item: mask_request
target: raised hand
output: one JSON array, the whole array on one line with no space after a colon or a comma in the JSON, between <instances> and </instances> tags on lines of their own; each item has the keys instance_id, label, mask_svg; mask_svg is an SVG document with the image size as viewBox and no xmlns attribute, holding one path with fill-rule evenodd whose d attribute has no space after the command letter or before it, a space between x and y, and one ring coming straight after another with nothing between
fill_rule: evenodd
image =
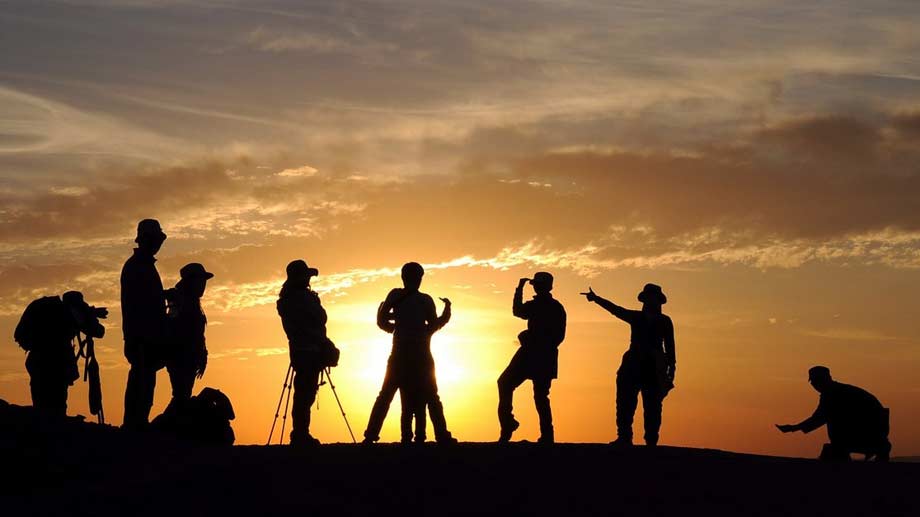
<instances>
[{"instance_id":1,"label":"raised hand","mask_svg":"<svg viewBox=\"0 0 920 517\"><path fill-rule=\"evenodd\" d=\"M523 288L524 285L531 281L531 279L529 278L520 278L519 281L518 288Z\"/></svg>"},{"instance_id":2,"label":"raised hand","mask_svg":"<svg viewBox=\"0 0 920 517\"><path fill-rule=\"evenodd\" d=\"M444 297L440 297L442 298L438 298L446 305L444 306L449 306L451 305L451 301L448 298Z\"/></svg>"},{"instance_id":3,"label":"raised hand","mask_svg":"<svg viewBox=\"0 0 920 517\"><path fill-rule=\"evenodd\" d=\"M582 295L587 297L586 298L588 302L593 302L595 301L599 298L590 286L588 292L579 293Z\"/></svg>"}]
</instances>

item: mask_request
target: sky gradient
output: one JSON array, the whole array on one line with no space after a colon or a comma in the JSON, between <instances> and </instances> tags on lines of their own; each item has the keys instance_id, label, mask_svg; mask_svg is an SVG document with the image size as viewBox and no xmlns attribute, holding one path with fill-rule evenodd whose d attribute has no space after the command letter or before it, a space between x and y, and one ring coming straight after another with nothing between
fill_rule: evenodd
<instances>
[{"instance_id":1,"label":"sky gradient","mask_svg":"<svg viewBox=\"0 0 920 517\"><path fill-rule=\"evenodd\" d=\"M628 343L628 327L577 295L588 287L623 306L638 307L635 296L646 281L663 285L677 333L677 387L665 401L661 443L813 457L825 436L780 435L771 424L798 421L811 413L818 399L806 381L809 366L824 363L839 380L865 387L891 408L894 455L920 455L920 301L920 32L920 4L913 1L770 1L538 2L73 1L0 1L0 337L0 398L27 404L28 378L11 330L30 299L80 289L91 303L112 308L107 338L98 341L107 417L119 424L127 363L122 355L117 275L130 252L137 220L157 217L168 235L157 264L166 286L176 283L181 265L197 260L216 273L204 297L211 362L203 383L226 391L237 408L239 442L264 442L286 368L286 343L274 306L287 261L302 257L323 273L314 283L330 315L329 332L343 352L334 378L354 429L362 430L384 372L389 337L374 326L375 306L398 281L400 264L414 259L427 266L422 291L453 300L454 319L432 342L448 424L462 441L497 439L495 380L512 355L522 322L511 315L511 297L518 278L543 269L556 274L556 294L569 313L569 334L560 351L560 375L552 391L558 441L608 441L614 438L614 374ZM348 439L331 394L323 387L313 433L324 442ZM522 438L537 438L536 416L526 384L516 398ZM70 413L87 413L84 385L71 388ZM169 391L165 371L160 374L154 415L165 407ZM398 439L395 404L382 439Z\"/></svg>"}]
</instances>

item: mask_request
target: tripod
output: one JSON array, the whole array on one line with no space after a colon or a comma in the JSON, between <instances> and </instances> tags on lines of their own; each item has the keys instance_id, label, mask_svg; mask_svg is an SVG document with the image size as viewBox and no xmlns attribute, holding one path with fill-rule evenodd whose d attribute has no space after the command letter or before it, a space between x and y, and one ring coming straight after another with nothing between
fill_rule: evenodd
<instances>
[{"instance_id":1,"label":"tripod","mask_svg":"<svg viewBox=\"0 0 920 517\"><path fill-rule=\"evenodd\" d=\"M282 423L278 444L283 444L285 426L289 410L293 387L293 382L295 374L292 364L289 364L279 399L268 439L266 445L270 444L279 414L281 407L282 401L284 401L284 412L282 418ZM331 377L331 368L327 367L320 370L320 374L318 387L328 383L333 393L353 443L357 443L353 433Z\"/></svg>"}]
</instances>

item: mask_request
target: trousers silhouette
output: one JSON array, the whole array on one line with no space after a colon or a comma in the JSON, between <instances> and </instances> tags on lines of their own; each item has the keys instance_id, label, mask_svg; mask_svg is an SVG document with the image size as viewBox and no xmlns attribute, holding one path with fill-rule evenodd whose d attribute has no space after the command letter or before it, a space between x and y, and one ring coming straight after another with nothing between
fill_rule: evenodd
<instances>
[{"instance_id":1,"label":"trousers silhouette","mask_svg":"<svg viewBox=\"0 0 920 517\"><path fill-rule=\"evenodd\" d=\"M513 393L522 383L530 378L527 369L521 366L521 361L512 361L499 377L497 384L499 394L498 415L501 426L506 426L515 421L513 414ZM549 397L552 379L548 378L536 378L532 380L534 402L539 417L541 436L550 438L554 433L551 407Z\"/></svg>"},{"instance_id":2,"label":"trousers silhouette","mask_svg":"<svg viewBox=\"0 0 920 517\"><path fill-rule=\"evenodd\" d=\"M44 380L33 378L30 382L30 389L33 407L45 410L50 413L62 415L66 415L69 383L52 380Z\"/></svg>"},{"instance_id":3,"label":"trousers silhouette","mask_svg":"<svg viewBox=\"0 0 920 517\"><path fill-rule=\"evenodd\" d=\"M632 426L639 396L641 392L644 417L644 439L647 444L654 445L658 442L662 416L662 404L664 396L658 378L656 370L656 363L653 358L646 359L638 358L627 352L623 359L623 363L617 373L616 415L618 435L622 439L631 440L633 435Z\"/></svg>"},{"instance_id":4,"label":"trousers silhouette","mask_svg":"<svg viewBox=\"0 0 920 517\"><path fill-rule=\"evenodd\" d=\"M172 388L172 399L178 401L186 401L191 398L194 387L196 372L196 368L194 365L182 364L167 364L167 370Z\"/></svg>"},{"instance_id":5,"label":"trousers silhouette","mask_svg":"<svg viewBox=\"0 0 920 517\"><path fill-rule=\"evenodd\" d=\"M364 433L365 438L371 441L379 440L379 434L391 403L396 393L407 379L407 365L401 364L391 356L389 360L383 384L372 408L367 427ZM429 385L420 396L426 404L414 403L412 395L403 403L405 408L411 410L403 413L405 418L401 418L401 431L405 434L411 435L411 429L406 433L406 425L411 426L411 419L414 413L427 406L436 437L445 437L450 436L447 426L442 404L438 395L436 385L433 390ZM414 405L414 408L407 407Z\"/></svg>"},{"instance_id":6,"label":"trousers silhouette","mask_svg":"<svg viewBox=\"0 0 920 517\"><path fill-rule=\"evenodd\" d=\"M311 419L311 407L315 401L317 394L321 368L317 365L295 365L295 375L293 383L294 388L293 399L293 406L291 410L292 424L292 442L306 438L309 434L309 430Z\"/></svg>"},{"instance_id":7,"label":"trousers silhouette","mask_svg":"<svg viewBox=\"0 0 920 517\"><path fill-rule=\"evenodd\" d=\"M149 366L132 364L128 373L125 395L125 404L124 423L127 427L140 428L147 425L153 403L155 390L157 369Z\"/></svg>"}]
</instances>

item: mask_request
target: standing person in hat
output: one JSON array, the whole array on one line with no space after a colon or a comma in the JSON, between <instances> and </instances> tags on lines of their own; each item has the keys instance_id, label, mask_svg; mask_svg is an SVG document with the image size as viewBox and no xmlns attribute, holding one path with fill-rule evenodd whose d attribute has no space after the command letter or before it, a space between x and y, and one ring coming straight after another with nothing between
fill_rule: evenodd
<instances>
[{"instance_id":1,"label":"standing person in hat","mask_svg":"<svg viewBox=\"0 0 920 517\"><path fill-rule=\"evenodd\" d=\"M124 265L120 278L121 292L122 326L125 344L124 354L130 365L125 394L124 428L136 430L146 427L153 402L157 371L164 366L164 347L166 343L166 307L162 283L155 265L155 256L166 238L157 220L145 219L138 223L136 240L137 247Z\"/></svg>"},{"instance_id":2,"label":"standing person in hat","mask_svg":"<svg viewBox=\"0 0 920 517\"><path fill-rule=\"evenodd\" d=\"M809 433L826 424L830 443L824 445L819 459L826 461L848 461L851 453L863 453L868 460L873 457L880 462L888 462L891 446L888 438L889 432L889 410L882 405L877 398L862 388L834 381L829 369L823 366L815 366L808 370L809 381L814 389L820 393L819 404L813 415L798 424L780 425L775 426L783 433L798 431Z\"/></svg>"},{"instance_id":3,"label":"standing person in hat","mask_svg":"<svg viewBox=\"0 0 920 517\"><path fill-rule=\"evenodd\" d=\"M527 321L527 329L518 335L520 346L497 381L499 394L498 416L501 429L499 442L508 442L512 434L519 426L513 415L513 391L527 379L532 380L534 400L540 423L540 443L554 443L554 432L549 395L552 381L558 374L558 348L564 339L566 328L566 313L562 304L552 296L553 276L546 272L537 272L532 279L521 278L514 294L512 311L515 316ZM523 289L528 282L534 287L535 295L532 300L523 303Z\"/></svg>"},{"instance_id":4,"label":"standing person in hat","mask_svg":"<svg viewBox=\"0 0 920 517\"><path fill-rule=\"evenodd\" d=\"M631 330L630 346L623 356L621 365L617 373L616 418L618 437L612 444L622 446L632 446L632 424L640 392L642 396L644 417L645 443L650 447L658 444L663 399L673 386L676 364L674 331L671 319L662 313L662 305L668 301L660 286L647 283L637 297L643 305L641 310L629 310L599 296L591 289L586 293L581 293L590 302L596 303L618 318L630 324Z\"/></svg>"},{"instance_id":5,"label":"standing person in hat","mask_svg":"<svg viewBox=\"0 0 920 517\"><path fill-rule=\"evenodd\" d=\"M319 441L310 434L310 409L316 398L320 374L324 366L322 355L323 346L328 339L326 332L327 315L316 292L312 290L310 284L311 278L319 274L318 270L310 267L302 260L294 260L286 267L287 279L283 285L276 306L289 342L290 361L295 373L293 384L294 388L290 442L292 446L307 446L318 445Z\"/></svg>"},{"instance_id":6,"label":"standing person in hat","mask_svg":"<svg viewBox=\"0 0 920 517\"><path fill-rule=\"evenodd\" d=\"M401 397L406 399L403 405L406 418L401 419L402 441L412 440L411 425L413 415L416 420L416 441L424 441L424 413L426 405L430 414L436 441L441 444L451 444L457 441L448 430L437 386L434 361L430 348L431 336L448 322L451 316L451 300L440 298L446 304L442 315L438 317L432 296L419 291L424 273L423 267L414 261L402 266L401 275L404 287L392 289L378 308L377 319L378 328L393 334L393 343L383 384L372 409L364 436L364 443L369 444L377 441L390 404L397 390L402 389Z\"/></svg>"},{"instance_id":7,"label":"standing person in hat","mask_svg":"<svg viewBox=\"0 0 920 517\"><path fill-rule=\"evenodd\" d=\"M169 348L166 363L172 389L172 396L167 412L171 407L182 405L191 399L195 379L203 377L207 364L207 351L205 337L207 318L201 306L201 298L205 292L207 280L213 278L213 274L206 271L201 263L190 263L181 268L180 273L181 278L174 288L167 291L168 308L167 323Z\"/></svg>"}]
</instances>

